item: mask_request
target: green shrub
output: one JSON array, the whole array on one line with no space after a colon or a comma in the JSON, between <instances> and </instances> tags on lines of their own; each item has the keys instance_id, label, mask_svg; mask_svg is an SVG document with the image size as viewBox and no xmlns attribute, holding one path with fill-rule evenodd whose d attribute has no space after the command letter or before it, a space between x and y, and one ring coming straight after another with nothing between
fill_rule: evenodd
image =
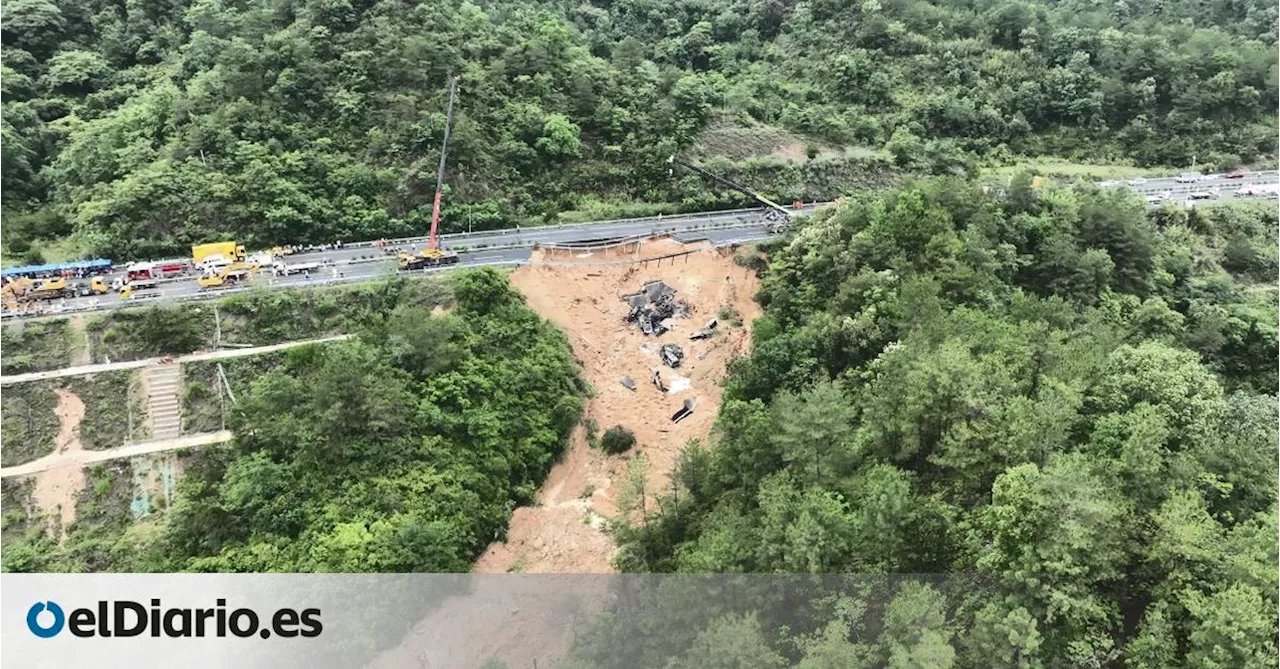
<instances>
[{"instance_id":1,"label":"green shrub","mask_svg":"<svg viewBox=\"0 0 1280 669\"><path fill-rule=\"evenodd\" d=\"M628 450L634 446L636 442L634 435L631 431L619 425L616 425L605 432L600 441L600 448L610 455L619 454Z\"/></svg>"}]
</instances>

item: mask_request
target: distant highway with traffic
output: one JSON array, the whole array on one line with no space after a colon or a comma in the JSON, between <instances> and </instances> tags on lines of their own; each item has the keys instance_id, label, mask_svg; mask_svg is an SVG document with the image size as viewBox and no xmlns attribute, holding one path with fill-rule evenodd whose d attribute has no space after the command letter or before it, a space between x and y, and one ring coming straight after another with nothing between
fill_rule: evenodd
<instances>
[{"instance_id":1,"label":"distant highway with traffic","mask_svg":"<svg viewBox=\"0 0 1280 669\"><path fill-rule=\"evenodd\" d=\"M1208 200L1230 200L1265 199L1270 196L1258 187L1275 187L1280 184L1280 171L1260 171L1240 173L1221 173L1201 175L1197 181L1182 180L1177 176L1153 178L1141 178L1098 182L1098 186L1105 188L1127 188L1147 198L1149 203L1154 205L1166 202L1187 202L1193 194L1209 195ZM1242 190L1258 192L1246 194Z\"/></svg>"},{"instance_id":2,"label":"distant highway with traffic","mask_svg":"<svg viewBox=\"0 0 1280 669\"><path fill-rule=\"evenodd\" d=\"M481 231L440 235L444 247L459 253L459 263L453 266L419 271L436 272L455 268L491 265L517 265L528 261L535 245L581 245L667 234L684 241L706 240L717 245L758 241L774 236L766 209L758 208L528 228ZM398 274L393 249L411 250L425 244L426 236L386 241L386 248L375 247L373 242L348 243L338 248L299 252L286 258L285 262L320 263L322 267L306 275L273 276L266 272L233 289L201 290L192 275L161 281L150 297L122 300L115 294L54 300L39 316L146 305L164 301L207 299L264 287L270 289L353 282ZM1210 174L1191 184L1174 176L1097 183L1101 188L1129 188L1155 206L1171 203L1199 204L1190 200L1192 194L1214 200L1262 199L1275 196L1271 193L1242 194L1240 190L1267 187L1276 190L1280 174L1275 171L1243 173L1234 179L1224 174ZM809 203L794 212L805 215L832 203Z\"/></svg>"}]
</instances>

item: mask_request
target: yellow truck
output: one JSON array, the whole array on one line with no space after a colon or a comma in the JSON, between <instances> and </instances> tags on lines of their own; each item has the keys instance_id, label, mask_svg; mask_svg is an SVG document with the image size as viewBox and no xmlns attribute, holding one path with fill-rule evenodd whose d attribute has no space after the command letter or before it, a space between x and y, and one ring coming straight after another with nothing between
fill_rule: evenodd
<instances>
[{"instance_id":1,"label":"yellow truck","mask_svg":"<svg viewBox=\"0 0 1280 669\"><path fill-rule=\"evenodd\" d=\"M192 263L198 266L207 262L217 262L225 264L244 260L247 254L244 246L233 241L196 245L192 247Z\"/></svg>"},{"instance_id":2,"label":"yellow truck","mask_svg":"<svg viewBox=\"0 0 1280 669\"><path fill-rule=\"evenodd\" d=\"M225 288L249 279L257 267L244 263L234 263L217 271L209 270L196 280L201 290L205 290Z\"/></svg>"},{"instance_id":3,"label":"yellow truck","mask_svg":"<svg viewBox=\"0 0 1280 669\"><path fill-rule=\"evenodd\" d=\"M455 264L459 262L458 253L436 248L427 247L415 254L402 252L398 254L398 263L401 270L414 270L445 265Z\"/></svg>"}]
</instances>

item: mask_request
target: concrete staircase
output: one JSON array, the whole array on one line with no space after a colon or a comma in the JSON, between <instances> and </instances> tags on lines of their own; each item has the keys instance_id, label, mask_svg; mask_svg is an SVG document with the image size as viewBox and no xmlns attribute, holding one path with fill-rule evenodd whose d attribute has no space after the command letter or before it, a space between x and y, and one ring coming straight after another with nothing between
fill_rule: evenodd
<instances>
[{"instance_id":1,"label":"concrete staircase","mask_svg":"<svg viewBox=\"0 0 1280 669\"><path fill-rule=\"evenodd\" d=\"M179 393L181 385L181 368L179 364L171 363L151 366L144 371L148 393L148 405L151 428L150 440L174 439L181 435L181 406Z\"/></svg>"}]
</instances>

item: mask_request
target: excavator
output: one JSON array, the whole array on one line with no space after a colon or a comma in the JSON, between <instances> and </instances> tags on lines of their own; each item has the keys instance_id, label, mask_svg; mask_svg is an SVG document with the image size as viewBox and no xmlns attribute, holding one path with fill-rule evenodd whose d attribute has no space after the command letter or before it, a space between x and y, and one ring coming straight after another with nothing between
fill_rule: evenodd
<instances>
[{"instance_id":1,"label":"excavator","mask_svg":"<svg viewBox=\"0 0 1280 669\"><path fill-rule=\"evenodd\" d=\"M415 253L401 252L396 256L400 270L414 270L439 266L456 264L459 260L458 253L441 249L438 234L438 228L447 149L453 117L453 109L460 77L454 76L450 82L450 92L446 117L446 124L437 176L437 180L430 231L427 246Z\"/></svg>"}]
</instances>

